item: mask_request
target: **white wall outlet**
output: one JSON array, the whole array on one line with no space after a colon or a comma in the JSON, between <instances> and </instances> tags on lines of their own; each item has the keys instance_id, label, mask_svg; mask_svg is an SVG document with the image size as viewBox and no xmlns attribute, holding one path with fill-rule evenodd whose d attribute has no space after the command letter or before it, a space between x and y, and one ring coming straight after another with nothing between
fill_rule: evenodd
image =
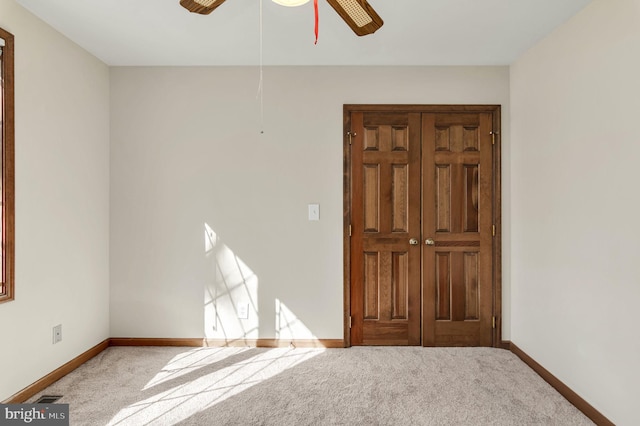
<instances>
[{"instance_id":1,"label":"white wall outlet","mask_svg":"<svg viewBox=\"0 0 640 426\"><path fill-rule=\"evenodd\" d=\"M58 325L53 327L53 344L55 344L61 341L62 339L62 325L60 324Z\"/></svg>"},{"instance_id":2,"label":"white wall outlet","mask_svg":"<svg viewBox=\"0 0 640 426\"><path fill-rule=\"evenodd\" d=\"M238 303L237 306L237 310L238 318L241 319L248 319L249 317L249 304L247 303Z\"/></svg>"},{"instance_id":3,"label":"white wall outlet","mask_svg":"<svg viewBox=\"0 0 640 426\"><path fill-rule=\"evenodd\" d=\"M308 220L311 221L320 221L319 204L309 204L308 207Z\"/></svg>"}]
</instances>

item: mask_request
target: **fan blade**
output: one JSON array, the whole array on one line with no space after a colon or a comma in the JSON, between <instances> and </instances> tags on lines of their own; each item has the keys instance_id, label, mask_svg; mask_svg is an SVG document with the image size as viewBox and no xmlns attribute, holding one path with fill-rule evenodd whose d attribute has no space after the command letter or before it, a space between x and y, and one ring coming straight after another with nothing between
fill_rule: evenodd
<instances>
[{"instance_id":1,"label":"fan blade","mask_svg":"<svg viewBox=\"0 0 640 426\"><path fill-rule=\"evenodd\" d=\"M383 25L383 21L366 0L327 0L328 2L358 36L362 36L373 33Z\"/></svg>"},{"instance_id":2,"label":"fan blade","mask_svg":"<svg viewBox=\"0 0 640 426\"><path fill-rule=\"evenodd\" d=\"M219 6L227 0L180 0L180 5L192 12L205 15L209 14Z\"/></svg>"}]
</instances>

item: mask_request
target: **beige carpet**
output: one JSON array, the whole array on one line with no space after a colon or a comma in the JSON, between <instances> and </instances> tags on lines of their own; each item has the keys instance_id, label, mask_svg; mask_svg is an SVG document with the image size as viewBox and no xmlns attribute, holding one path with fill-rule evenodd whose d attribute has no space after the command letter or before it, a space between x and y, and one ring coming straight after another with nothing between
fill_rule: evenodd
<instances>
[{"instance_id":1,"label":"beige carpet","mask_svg":"<svg viewBox=\"0 0 640 426\"><path fill-rule=\"evenodd\" d=\"M111 347L37 396L55 394L64 395L59 403L69 403L72 425L329 425L593 425L590 421L512 353L504 350L485 348L433 348L363 347L344 349L179 348L136 347Z\"/></svg>"}]
</instances>

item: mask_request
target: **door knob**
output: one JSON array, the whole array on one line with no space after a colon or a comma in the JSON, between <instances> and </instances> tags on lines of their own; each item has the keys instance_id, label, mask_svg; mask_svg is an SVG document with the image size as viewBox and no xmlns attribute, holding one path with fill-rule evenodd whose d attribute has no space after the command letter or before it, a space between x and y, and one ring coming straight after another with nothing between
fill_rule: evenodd
<instances>
[{"instance_id":1,"label":"door knob","mask_svg":"<svg viewBox=\"0 0 640 426\"><path fill-rule=\"evenodd\" d=\"M429 238L430 239L426 239L425 242L426 245L433 246L435 245L435 243L433 239Z\"/></svg>"},{"instance_id":2,"label":"door knob","mask_svg":"<svg viewBox=\"0 0 640 426\"><path fill-rule=\"evenodd\" d=\"M417 239L413 238L409 240L409 244L412 245L419 245L419 241Z\"/></svg>"}]
</instances>

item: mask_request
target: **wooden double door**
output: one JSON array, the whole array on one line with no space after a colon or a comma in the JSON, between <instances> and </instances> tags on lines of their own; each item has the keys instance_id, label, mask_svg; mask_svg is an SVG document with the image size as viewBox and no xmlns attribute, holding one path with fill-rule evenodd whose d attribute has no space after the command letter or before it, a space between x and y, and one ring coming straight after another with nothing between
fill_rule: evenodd
<instances>
[{"instance_id":1,"label":"wooden double door","mask_svg":"<svg viewBox=\"0 0 640 426\"><path fill-rule=\"evenodd\" d=\"M499 107L493 106L410 106L345 106L345 234L346 324L346 341L353 345L495 346L499 341L499 334L495 328L500 306L495 269L499 267L496 234L499 215L499 149L495 149L499 122Z\"/></svg>"}]
</instances>

